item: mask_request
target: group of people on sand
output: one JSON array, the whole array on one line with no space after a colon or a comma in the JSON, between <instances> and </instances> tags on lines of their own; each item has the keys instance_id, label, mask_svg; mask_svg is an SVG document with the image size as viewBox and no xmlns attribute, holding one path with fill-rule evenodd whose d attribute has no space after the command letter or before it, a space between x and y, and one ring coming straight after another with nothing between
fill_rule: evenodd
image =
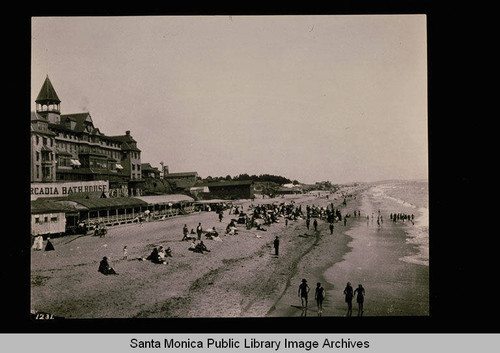
<instances>
[{"instance_id":1,"label":"group of people on sand","mask_svg":"<svg viewBox=\"0 0 500 353\"><path fill-rule=\"evenodd\" d=\"M355 296L358 304L358 316L362 316L364 308L364 304L365 290L361 283L357 288L353 289L350 282L347 282L346 286L343 292L346 302L348 306L347 315L348 317L352 316L352 302ZM310 288L307 283L307 279L302 279L301 283L298 289L298 295L301 299L302 309L306 311L308 304L308 299ZM326 294L325 290L322 285L321 282L317 282L315 290L315 300L317 305L318 315L322 314L323 308L323 302L325 298Z\"/></svg>"},{"instance_id":2,"label":"group of people on sand","mask_svg":"<svg viewBox=\"0 0 500 353\"><path fill-rule=\"evenodd\" d=\"M310 288L307 283L307 279L302 279L301 283L298 289L298 295L301 299L302 310L306 310L308 306L308 299ZM321 314L323 309L323 303L326 294L325 290L320 282L317 283L315 290L315 298L317 305L318 314Z\"/></svg>"},{"instance_id":3,"label":"group of people on sand","mask_svg":"<svg viewBox=\"0 0 500 353\"><path fill-rule=\"evenodd\" d=\"M172 252L169 246L167 249L164 249L163 246L158 246L160 247L155 247L150 254L146 259L154 263L159 264L168 264L167 259L167 257L172 257Z\"/></svg>"},{"instance_id":4,"label":"group of people on sand","mask_svg":"<svg viewBox=\"0 0 500 353\"><path fill-rule=\"evenodd\" d=\"M47 237L47 243L44 248L44 240L42 235L39 235L33 238L33 244L32 248L36 251L42 251L40 250L50 251L55 250L54 246L51 241L51 237Z\"/></svg>"}]
</instances>

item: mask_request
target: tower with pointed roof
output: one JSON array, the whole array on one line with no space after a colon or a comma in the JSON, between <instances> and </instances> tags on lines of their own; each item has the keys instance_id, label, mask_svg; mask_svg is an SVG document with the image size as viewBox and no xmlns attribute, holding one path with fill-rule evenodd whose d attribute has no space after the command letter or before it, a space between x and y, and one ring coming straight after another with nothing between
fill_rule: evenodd
<instances>
[{"instance_id":1,"label":"tower with pointed roof","mask_svg":"<svg viewBox=\"0 0 500 353\"><path fill-rule=\"evenodd\" d=\"M31 150L31 182L63 182L108 180L110 189L128 189L139 195L143 181L141 170L141 152L128 129L123 136L107 136L96 127L89 112L66 114L61 114L60 107L61 102L47 74L36 100L36 111L31 113L31 135L32 139Z\"/></svg>"},{"instance_id":2,"label":"tower with pointed roof","mask_svg":"<svg viewBox=\"0 0 500 353\"><path fill-rule=\"evenodd\" d=\"M56 124L60 124L60 104L61 102L48 76L48 74L35 101L36 105L36 112L40 115L45 118L51 123Z\"/></svg>"}]
</instances>

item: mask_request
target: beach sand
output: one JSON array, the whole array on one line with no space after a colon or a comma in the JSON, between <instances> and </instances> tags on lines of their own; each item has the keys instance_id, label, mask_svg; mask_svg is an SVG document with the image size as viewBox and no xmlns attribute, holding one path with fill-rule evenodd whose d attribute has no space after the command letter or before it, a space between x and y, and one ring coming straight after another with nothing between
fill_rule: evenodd
<instances>
[{"instance_id":1,"label":"beach sand","mask_svg":"<svg viewBox=\"0 0 500 353\"><path fill-rule=\"evenodd\" d=\"M428 288L428 267L402 262L397 259L404 255L399 247L404 241L395 226L373 235L363 218L350 218L345 227L342 222L335 223L334 233L330 235L327 222L319 221L318 232L306 228L304 220L292 221L286 227L284 217L279 222L265 227L268 231L248 230L239 224L237 236L223 236L224 230L231 217L227 210L221 223L215 212L205 212L176 217L161 221L110 227L105 238L90 236L69 236L53 239L55 251L31 251L31 311L48 313L65 318L203 318L315 316L314 290L316 282L322 282L327 294L322 316L345 316L342 288L349 279L354 285L362 282L366 290L365 315L426 315L428 311ZM367 197L360 194L348 200L347 207L340 207L341 199L338 194L327 197L324 191L320 198L317 194L291 195L274 199L255 199L253 205L294 200L296 204L325 206L330 203L341 208L343 214L371 206ZM181 242L183 224L194 230L199 221L205 229L215 226L223 241L203 240L211 252L202 254L188 251L189 242ZM136 259L148 256L154 246L171 247L173 256L165 266ZM308 311L301 311L297 289L302 278L307 278L311 291ZM98 265L103 256L109 256L119 276L105 276L97 272ZM272 242L277 234L280 238L280 254L275 257ZM128 259L122 259L122 248L128 246ZM238 201L247 210L251 200ZM369 246L365 239L371 239Z\"/></svg>"}]
</instances>

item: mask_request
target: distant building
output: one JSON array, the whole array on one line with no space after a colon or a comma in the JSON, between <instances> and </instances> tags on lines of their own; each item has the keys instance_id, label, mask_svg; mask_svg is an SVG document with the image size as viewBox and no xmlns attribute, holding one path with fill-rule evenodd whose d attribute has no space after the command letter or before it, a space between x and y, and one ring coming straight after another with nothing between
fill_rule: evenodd
<instances>
[{"instance_id":1,"label":"distant building","mask_svg":"<svg viewBox=\"0 0 500 353\"><path fill-rule=\"evenodd\" d=\"M142 163L141 166L141 171L142 179L160 179L160 175L161 173L159 169L155 167L152 167L150 163Z\"/></svg>"},{"instance_id":2,"label":"distant building","mask_svg":"<svg viewBox=\"0 0 500 353\"><path fill-rule=\"evenodd\" d=\"M170 173L168 171L168 167L165 165L163 179L168 182L170 186L174 192L182 192L189 189L195 185L198 179L198 172L192 172Z\"/></svg>"},{"instance_id":3,"label":"distant building","mask_svg":"<svg viewBox=\"0 0 500 353\"><path fill-rule=\"evenodd\" d=\"M253 197L253 186L252 188L253 181L249 180L243 181L229 181L219 182L203 183L195 186L200 187L207 187L209 192L204 192L196 193L198 197L204 200L215 199L233 200L240 199L249 199Z\"/></svg>"},{"instance_id":4,"label":"distant building","mask_svg":"<svg viewBox=\"0 0 500 353\"><path fill-rule=\"evenodd\" d=\"M48 182L82 181L105 180L109 181L109 189L128 189L128 193L135 195L140 194L142 180L141 167L141 150L137 147L137 143L127 130L124 135L114 136L107 136L96 127L89 112L73 114L61 114L60 106L61 102L51 82L47 76L36 99L36 111L31 113L31 182L43 183Z\"/></svg>"}]
</instances>

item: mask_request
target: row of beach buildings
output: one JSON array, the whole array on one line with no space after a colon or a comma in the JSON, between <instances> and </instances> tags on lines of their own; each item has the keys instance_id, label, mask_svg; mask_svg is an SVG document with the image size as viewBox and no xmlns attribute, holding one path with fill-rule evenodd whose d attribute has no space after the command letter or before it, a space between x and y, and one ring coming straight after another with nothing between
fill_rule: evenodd
<instances>
[{"instance_id":1,"label":"row of beach buildings","mask_svg":"<svg viewBox=\"0 0 500 353\"><path fill-rule=\"evenodd\" d=\"M253 198L254 190L252 181L227 181L204 183L196 172L170 173L167 165L161 164L160 169L142 161L141 150L128 129L124 135L110 136L105 134L95 125L89 112L70 114L61 114L61 102L50 80L47 76L35 101L36 109L31 115L31 157L30 161L31 235L53 236L78 233L84 224L86 229L96 224L114 225L139 221L145 214L151 219L163 219L180 214L184 214L233 200ZM283 187L283 193L294 193L302 191L298 186Z\"/></svg>"}]
</instances>

